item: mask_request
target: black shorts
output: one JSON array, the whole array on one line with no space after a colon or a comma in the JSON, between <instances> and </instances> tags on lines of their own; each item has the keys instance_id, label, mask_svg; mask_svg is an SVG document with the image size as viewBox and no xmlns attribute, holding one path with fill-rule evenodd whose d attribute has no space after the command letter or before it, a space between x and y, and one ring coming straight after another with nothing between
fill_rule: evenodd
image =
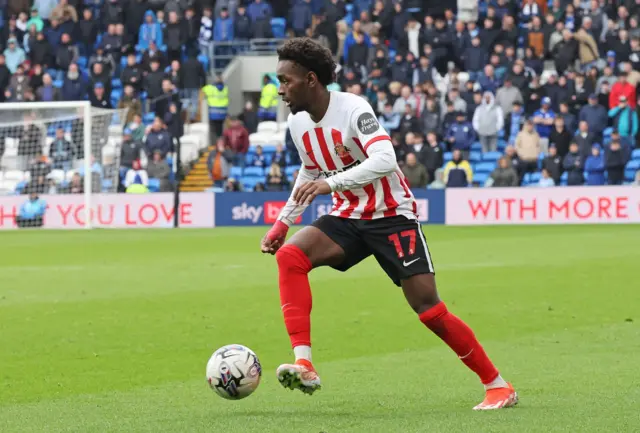
<instances>
[{"instance_id":1,"label":"black shorts","mask_svg":"<svg viewBox=\"0 0 640 433\"><path fill-rule=\"evenodd\" d=\"M326 215L316 220L312 225L320 230L341 247L345 253L345 259L341 264L332 268L344 272L371 255L375 257L379 264L394 283L399 287L401 281L417 274L435 273L432 261L420 223L415 220L400 216L370 220L358 220Z\"/></svg>"}]
</instances>

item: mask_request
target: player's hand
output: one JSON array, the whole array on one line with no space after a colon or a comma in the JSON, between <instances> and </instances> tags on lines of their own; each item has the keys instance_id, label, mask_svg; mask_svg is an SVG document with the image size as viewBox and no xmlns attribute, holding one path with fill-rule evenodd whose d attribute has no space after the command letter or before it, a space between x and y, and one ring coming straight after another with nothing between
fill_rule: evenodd
<instances>
[{"instance_id":1,"label":"player's hand","mask_svg":"<svg viewBox=\"0 0 640 433\"><path fill-rule=\"evenodd\" d=\"M278 219L274 225L267 233L263 238L261 242L261 251L266 254L275 254L280 247L284 244L289 227L284 223Z\"/></svg>"},{"instance_id":2,"label":"player's hand","mask_svg":"<svg viewBox=\"0 0 640 433\"><path fill-rule=\"evenodd\" d=\"M294 192L294 196L293 197L295 202L300 205L308 205L314 200L316 196L321 195L328 194L332 191L329 185L325 180L321 179L321 180L312 181L304 184Z\"/></svg>"}]
</instances>

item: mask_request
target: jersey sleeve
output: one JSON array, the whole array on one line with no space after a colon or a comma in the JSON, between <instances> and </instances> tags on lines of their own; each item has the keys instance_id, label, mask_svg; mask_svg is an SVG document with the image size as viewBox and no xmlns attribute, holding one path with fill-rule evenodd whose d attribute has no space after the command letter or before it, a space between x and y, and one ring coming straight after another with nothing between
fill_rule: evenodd
<instances>
[{"instance_id":1,"label":"jersey sleeve","mask_svg":"<svg viewBox=\"0 0 640 433\"><path fill-rule=\"evenodd\" d=\"M379 123L370 105L362 99L353 109L350 114L349 127L365 153L367 157L365 161L347 171L332 176L326 179L332 191L341 191L360 188L376 180L392 173L398 168L395 153L388 133Z\"/></svg>"},{"instance_id":2,"label":"jersey sleeve","mask_svg":"<svg viewBox=\"0 0 640 433\"><path fill-rule=\"evenodd\" d=\"M319 168L315 165L301 146L298 141L297 136L292 126L293 115L289 115L287 120L289 132L302 162L298 175L293 188L292 193L302 185L318 178L319 172ZM294 225L295 221L304 211L308 205L300 205L293 201L291 195L277 218L288 226Z\"/></svg>"}]
</instances>

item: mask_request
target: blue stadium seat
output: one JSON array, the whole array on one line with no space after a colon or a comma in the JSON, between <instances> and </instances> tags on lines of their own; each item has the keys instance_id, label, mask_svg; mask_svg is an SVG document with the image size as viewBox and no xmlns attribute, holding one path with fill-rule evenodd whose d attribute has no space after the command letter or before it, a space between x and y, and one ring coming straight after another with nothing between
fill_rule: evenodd
<instances>
[{"instance_id":1,"label":"blue stadium seat","mask_svg":"<svg viewBox=\"0 0 640 433\"><path fill-rule=\"evenodd\" d=\"M568 177L568 172L564 172L561 177L561 181L560 184L561 186L565 186L567 185Z\"/></svg>"},{"instance_id":2,"label":"blue stadium seat","mask_svg":"<svg viewBox=\"0 0 640 433\"><path fill-rule=\"evenodd\" d=\"M112 179L103 179L102 182L102 190L103 192L107 192L111 191L112 187L113 187L113 183Z\"/></svg>"},{"instance_id":3,"label":"blue stadium seat","mask_svg":"<svg viewBox=\"0 0 640 433\"><path fill-rule=\"evenodd\" d=\"M276 149L276 146L274 145L263 145L262 147L264 155L265 154L271 154L275 153Z\"/></svg>"},{"instance_id":4,"label":"blue stadium seat","mask_svg":"<svg viewBox=\"0 0 640 433\"><path fill-rule=\"evenodd\" d=\"M206 73L207 72L209 71L209 60L208 56L202 54L197 56L198 61L201 63Z\"/></svg>"},{"instance_id":5,"label":"blue stadium seat","mask_svg":"<svg viewBox=\"0 0 640 433\"><path fill-rule=\"evenodd\" d=\"M481 152L471 151L470 154L469 161L474 162L478 162L482 160L482 154Z\"/></svg>"},{"instance_id":6,"label":"blue stadium seat","mask_svg":"<svg viewBox=\"0 0 640 433\"><path fill-rule=\"evenodd\" d=\"M77 58L77 61L78 67L82 69L86 68L88 65L88 61L87 57L81 56Z\"/></svg>"},{"instance_id":7,"label":"blue stadium seat","mask_svg":"<svg viewBox=\"0 0 640 433\"><path fill-rule=\"evenodd\" d=\"M502 153L497 151L493 152L487 152L483 154L482 155L482 160L485 161L497 161L501 156L502 158Z\"/></svg>"},{"instance_id":8,"label":"blue stadium seat","mask_svg":"<svg viewBox=\"0 0 640 433\"><path fill-rule=\"evenodd\" d=\"M24 189L27 185L27 182L25 181L20 181L15 187L15 191L16 195L17 195L21 194Z\"/></svg>"},{"instance_id":9,"label":"blue stadium seat","mask_svg":"<svg viewBox=\"0 0 640 433\"><path fill-rule=\"evenodd\" d=\"M127 65L127 56L122 56L120 62L120 64L121 68L125 68Z\"/></svg>"},{"instance_id":10,"label":"blue stadium seat","mask_svg":"<svg viewBox=\"0 0 640 433\"><path fill-rule=\"evenodd\" d=\"M53 82L53 86L56 88L61 88L63 85L63 80L56 80ZM54 77L55 79L55 76Z\"/></svg>"},{"instance_id":11,"label":"blue stadium seat","mask_svg":"<svg viewBox=\"0 0 640 433\"><path fill-rule=\"evenodd\" d=\"M633 182L634 178L635 180L636 171L638 170L635 170L627 168L624 173L625 175L625 181L629 182Z\"/></svg>"},{"instance_id":12,"label":"blue stadium seat","mask_svg":"<svg viewBox=\"0 0 640 433\"><path fill-rule=\"evenodd\" d=\"M271 18L271 25L274 39L275 38L281 39L285 37L286 23L286 19L281 17Z\"/></svg>"},{"instance_id":13,"label":"blue stadium seat","mask_svg":"<svg viewBox=\"0 0 640 433\"><path fill-rule=\"evenodd\" d=\"M238 178L242 177L243 173L243 171L242 167L232 166L230 172L230 176L237 179Z\"/></svg>"},{"instance_id":14,"label":"blue stadium seat","mask_svg":"<svg viewBox=\"0 0 640 433\"><path fill-rule=\"evenodd\" d=\"M506 148L507 144L507 141L503 139L499 139L498 142L498 150L502 151Z\"/></svg>"},{"instance_id":15,"label":"blue stadium seat","mask_svg":"<svg viewBox=\"0 0 640 433\"><path fill-rule=\"evenodd\" d=\"M629 161L626 166L626 169L631 169L636 170L640 169L640 160L631 160L633 161Z\"/></svg>"},{"instance_id":16,"label":"blue stadium seat","mask_svg":"<svg viewBox=\"0 0 640 433\"><path fill-rule=\"evenodd\" d=\"M294 166L287 166L285 169L285 174L288 176L292 176L294 172L295 171L300 169L300 166L296 165Z\"/></svg>"},{"instance_id":17,"label":"blue stadium seat","mask_svg":"<svg viewBox=\"0 0 640 433\"><path fill-rule=\"evenodd\" d=\"M611 127L607 127L609 128L604 129L603 134L604 137L610 137L613 131L613 128Z\"/></svg>"},{"instance_id":18,"label":"blue stadium seat","mask_svg":"<svg viewBox=\"0 0 640 433\"><path fill-rule=\"evenodd\" d=\"M121 89L122 87L122 83L120 79L116 78L115 78L111 80L112 89Z\"/></svg>"},{"instance_id":19,"label":"blue stadium seat","mask_svg":"<svg viewBox=\"0 0 640 433\"><path fill-rule=\"evenodd\" d=\"M111 101L113 106L116 107L119 102L122 95L122 91L119 89L113 89L110 96Z\"/></svg>"},{"instance_id":20,"label":"blue stadium seat","mask_svg":"<svg viewBox=\"0 0 640 433\"><path fill-rule=\"evenodd\" d=\"M475 163L474 173L490 173L495 167L495 163L493 162L481 162L476 164Z\"/></svg>"},{"instance_id":21,"label":"blue stadium seat","mask_svg":"<svg viewBox=\"0 0 640 433\"><path fill-rule=\"evenodd\" d=\"M264 169L261 167L246 167L243 172L243 176L257 176L262 177L264 174Z\"/></svg>"},{"instance_id":22,"label":"blue stadium seat","mask_svg":"<svg viewBox=\"0 0 640 433\"><path fill-rule=\"evenodd\" d=\"M264 181L264 179L263 178L253 177L242 177L240 180L245 190L253 190L256 184L257 184Z\"/></svg>"},{"instance_id":23,"label":"blue stadium seat","mask_svg":"<svg viewBox=\"0 0 640 433\"><path fill-rule=\"evenodd\" d=\"M149 178L148 181L148 187L150 192L159 192L160 188L160 180L156 178Z\"/></svg>"},{"instance_id":24,"label":"blue stadium seat","mask_svg":"<svg viewBox=\"0 0 640 433\"><path fill-rule=\"evenodd\" d=\"M154 123L153 122L155 118L155 113L151 112L144 114L143 119L143 123L148 124Z\"/></svg>"},{"instance_id":25,"label":"blue stadium seat","mask_svg":"<svg viewBox=\"0 0 640 433\"><path fill-rule=\"evenodd\" d=\"M472 143L471 147L471 151L482 152L482 147L480 142L478 141L473 143Z\"/></svg>"},{"instance_id":26,"label":"blue stadium seat","mask_svg":"<svg viewBox=\"0 0 640 433\"><path fill-rule=\"evenodd\" d=\"M632 151L631 158L634 160L640 160L640 147L639 149L635 149Z\"/></svg>"},{"instance_id":27,"label":"blue stadium seat","mask_svg":"<svg viewBox=\"0 0 640 433\"><path fill-rule=\"evenodd\" d=\"M530 173L530 182L533 183L537 183L539 182L541 177L541 173L539 172L533 172L535 173Z\"/></svg>"},{"instance_id":28,"label":"blue stadium seat","mask_svg":"<svg viewBox=\"0 0 640 433\"><path fill-rule=\"evenodd\" d=\"M444 164L452 160L452 152L445 152L443 155L443 160Z\"/></svg>"},{"instance_id":29,"label":"blue stadium seat","mask_svg":"<svg viewBox=\"0 0 640 433\"><path fill-rule=\"evenodd\" d=\"M475 184L484 185L489 176L489 173L483 172L479 172L481 173L474 173L473 179L473 183Z\"/></svg>"}]
</instances>

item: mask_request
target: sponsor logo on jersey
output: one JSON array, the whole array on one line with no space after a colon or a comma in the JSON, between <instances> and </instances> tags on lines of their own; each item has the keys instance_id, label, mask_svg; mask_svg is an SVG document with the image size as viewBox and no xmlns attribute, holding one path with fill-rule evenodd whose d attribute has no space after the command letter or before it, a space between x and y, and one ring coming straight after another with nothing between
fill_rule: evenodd
<instances>
[{"instance_id":1,"label":"sponsor logo on jersey","mask_svg":"<svg viewBox=\"0 0 640 433\"><path fill-rule=\"evenodd\" d=\"M329 177L339 173L344 172L360 164L360 161L357 161L357 160L352 163L351 164L340 169L327 171L321 171L321 175L325 177Z\"/></svg>"},{"instance_id":2,"label":"sponsor logo on jersey","mask_svg":"<svg viewBox=\"0 0 640 433\"><path fill-rule=\"evenodd\" d=\"M366 135L371 134L375 132L379 129L379 125L377 119L370 113L363 113L358 117L357 124L358 129L361 133Z\"/></svg>"}]
</instances>

